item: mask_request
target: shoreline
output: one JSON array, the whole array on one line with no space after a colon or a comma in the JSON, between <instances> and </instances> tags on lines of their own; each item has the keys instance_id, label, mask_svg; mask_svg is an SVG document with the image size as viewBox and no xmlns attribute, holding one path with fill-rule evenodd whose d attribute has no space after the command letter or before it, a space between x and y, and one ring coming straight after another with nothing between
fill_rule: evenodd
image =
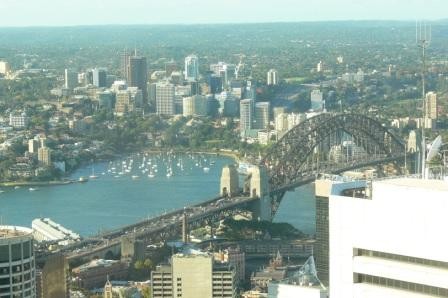
<instances>
[{"instance_id":1,"label":"shoreline","mask_svg":"<svg viewBox=\"0 0 448 298\"><path fill-rule=\"evenodd\" d=\"M78 181L74 180L62 180L60 181L24 181L0 182L0 186L3 187L28 186L48 186L65 185L75 183Z\"/></svg>"},{"instance_id":2,"label":"shoreline","mask_svg":"<svg viewBox=\"0 0 448 298\"><path fill-rule=\"evenodd\" d=\"M41 181L18 181L0 182L0 187L13 187L20 186L18 187L47 186L53 186L66 185L74 183L81 183L83 182L73 179L69 179L65 178L65 180ZM231 158L237 163L241 161L238 152L232 151L211 151L203 150L199 151L179 150L161 150L145 149L140 152L154 154L167 152L180 153L205 154L219 156L223 156ZM101 162L106 162L114 159L102 159ZM129 155L134 153L128 153L126 154L122 154L121 156ZM80 169L82 166L86 166L86 164L80 166Z\"/></svg>"}]
</instances>

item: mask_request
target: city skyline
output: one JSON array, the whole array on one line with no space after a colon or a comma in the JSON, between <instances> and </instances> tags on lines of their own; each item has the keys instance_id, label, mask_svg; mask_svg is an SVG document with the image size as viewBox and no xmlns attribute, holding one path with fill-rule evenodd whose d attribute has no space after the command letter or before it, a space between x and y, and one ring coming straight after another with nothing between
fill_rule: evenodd
<instances>
[{"instance_id":1,"label":"city skyline","mask_svg":"<svg viewBox=\"0 0 448 298\"><path fill-rule=\"evenodd\" d=\"M210 2L203 0L191 0L187 1L173 0L168 2L135 0L128 1L125 6L117 0L106 1L102 0L67 2L51 0L40 0L36 1L24 0L19 1L5 0L0 2L0 10L9 12L0 19L0 27L58 26L103 25L116 24L121 25L144 24L197 24L220 23L259 23L359 20L410 20L423 19L434 20L448 18L445 12L448 7L448 2L441 0L431 0L427 1L417 0L405 1L407 0L388 1L384 0L359 2L352 0L342 0L338 1L320 0L312 2L301 0L278 0L274 7L270 1L256 1L222 0Z\"/></svg>"}]
</instances>

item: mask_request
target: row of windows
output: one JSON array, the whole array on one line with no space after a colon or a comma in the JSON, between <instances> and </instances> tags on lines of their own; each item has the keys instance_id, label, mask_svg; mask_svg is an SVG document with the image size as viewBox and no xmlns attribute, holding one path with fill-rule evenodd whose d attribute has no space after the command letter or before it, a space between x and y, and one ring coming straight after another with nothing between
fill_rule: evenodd
<instances>
[{"instance_id":1,"label":"row of windows","mask_svg":"<svg viewBox=\"0 0 448 298\"><path fill-rule=\"evenodd\" d=\"M30 280L32 276L31 273L27 273L23 275L23 280L21 275L12 276L12 284L20 283L23 281L28 281ZM10 277L6 277L4 278L0 278L0 286L10 284Z\"/></svg>"},{"instance_id":2,"label":"row of windows","mask_svg":"<svg viewBox=\"0 0 448 298\"><path fill-rule=\"evenodd\" d=\"M428 294L443 297L448 297L448 288L442 288L436 287L420 284L408 282L392 279L387 278L355 273L354 276L354 283L366 283L376 285L380 285L386 287L403 290L411 291L411 292Z\"/></svg>"},{"instance_id":3,"label":"row of windows","mask_svg":"<svg viewBox=\"0 0 448 298\"><path fill-rule=\"evenodd\" d=\"M27 242L13 244L9 246L10 245L1 245L0 248L0 263L2 262L17 261L28 258L32 255L33 251L32 246L32 241L25 241ZM10 250L10 246L11 248L11 253Z\"/></svg>"},{"instance_id":4,"label":"row of windows","mask_svg":"<svg viewBox=\"0 0 448 298\"><path fill-rule=\"evenodd\" d=\"M390 260L403 262L415 264L431 266L435 267L448 269L448 262L444 262L440 261L424 259L422 258L412 257L394 254L382 252L363 249L357 249L357 253L354 253L358 256L365 256L376 257L385 259Z\"/></svg>"}]
</instances>

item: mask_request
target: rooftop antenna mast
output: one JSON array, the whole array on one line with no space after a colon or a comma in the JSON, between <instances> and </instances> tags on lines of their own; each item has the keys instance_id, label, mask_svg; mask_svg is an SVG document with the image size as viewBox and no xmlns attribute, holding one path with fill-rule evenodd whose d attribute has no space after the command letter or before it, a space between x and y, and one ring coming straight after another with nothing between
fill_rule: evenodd
<instances>
[{"instance_id":1,"label":"rooftop antenna mast","mask_svg":"<svg viewBox=\"0 0 448 298\"><path fill-rule=\"evenodd\" d=\"M416 21L416 43L419 49L421 49L421 55L422 67L421 71L422 85L422 118L421 133L422 137L421 144L421 171L422 179L426 179L426 143L425 138L426 116L426 93L425 86L426 82L425 78L426 74L426 50L429 46L431 42L431 25L427 26L426 22Z\"/></svg>"}]
</instances>

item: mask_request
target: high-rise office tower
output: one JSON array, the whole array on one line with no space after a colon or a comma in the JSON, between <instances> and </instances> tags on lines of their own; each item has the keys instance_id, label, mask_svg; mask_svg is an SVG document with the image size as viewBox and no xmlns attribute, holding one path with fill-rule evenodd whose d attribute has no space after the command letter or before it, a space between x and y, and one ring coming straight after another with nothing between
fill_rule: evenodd
<instances>
[{"instance_id":1,"label":"high-rise office tower","mask_svg":"<svg viewBox=\"0 0 448 298\"><path fill-rule=\"evenodd\" d=\"M448 297L448 257L446 239L440 236L444 234L448 221L446 214L448 191L447 183L441 180L406 178L394 178L366 183L366 181L349 181L331 177L316 182L316 195L327 198L328 212L323 220L328 220L328 225L330 297L360 297L364 298L383 297Z\"/></svg>"},{"instance_id":2,"label":"high-rise office tower","mask_svg":"<svg viewBox=\"0 0 448 298\"><path fill-rule=\"evenodd\" d=\"M159 115L164 115L171 116L175 114L175 86L168 82L161 82L156 84L156 113Z\"/></svg>"},{"instance_id":3,"label":"high-rise office tower","mask_svg":"<svg viewBox=\"0 0 448 298\"><path fill-rule=\"evenodd\" d=\"M12 226L0 226L0 297L5 298L7 297L36 298L35 262L34 258L33 239L32 230L27 228Z\"/></svg>"},{"instance_id":4,"label":"high-rise office tower","mask_svg":"<svg viewBox=\"0 0 448 298\"><path fill-rule=\"evenodd\" d=\"M243 137L248 135L249 131L253 128L254 117L255 105L255 101L252 99L245 99L240 101L240 132Z\"/></svg>"},{"instance_id":5,"label":"high-rise office tower","mask_svg":"<svg viewBox=\"0 0 448 298\"><path fill-rule=\"evenodd\" d=\"M185 80L188 81L197 81L199 77L199 66L198 57L195 55L190 55L185 58L185 70L184 68L185 74Z\"/></svg>"},{"instance_id":6,"label":"high-rise office tower","mask_svg":"<svg viewBox=\"0 0 448 298\"><path fill-rule=\"evenodd\" d=\"M0 59L0 74L5 75L6 75L11 71L10 64L6 61L1 61Z\"/></svg>"},{"instance_id":7,"label":"high-rise office tower","mask_svg":"<svg viewBox=\"0 0 448 298\"><path fill-rule=\"evenodd\" d=\"M75 72L68 69L65 69L65 73L64 80L65 88L70 89L71 89L75 88L78 84L78 74Z\"/></svg>"},{"instance_id":8,"label":"high-rise office tower","mask_svg":"<svg viewBox=\"0 0 448 298\"><path fill-rule=\"evenodd\" d=\"M37 284L37 298L70 298L70 280L69 267L68 262L65 256L56 254L48 257L42 270L38 272L36 280Z\"/></svg>"},{"instance_id":9,"label":"high-rise office tower","mask_svg":"<svg viewBox=\"0 0 448 298\"><path fill-rule=\"evenodd\" d=\"M97 86L98 87L106 87L107 85L107 73L105 69L100 68L96 68L92 70L93 81L93 85Z\"/></svg>"},{"instance_id":10,"label":"high-rise office tower","mask_svg":"<svg viewBox=\"0 0 448 298\"><path fill-rule=\"evenodd\" d=\"M183 115L184 117L193 116L206 116L207 114L207 99L205 96L199 95L193 95L195 96L185 97L183 99Z\"/></svg>"},{"instance_id":11,"label":"high-rise office tower","mask_svg":"<svg viewBox=\"0 0 448 298\"><path fill-rule=\"evenodd\" d=\"M147 81L148 81L147 74L147 64L146 57L138 56L133 56L129 58L129 72L128 85L134 87L138 87L142 91L143 99L143 104L145 108L148 102L148 98Z\"/></svg>"},{"instance_id":12,"label":"high-rise office tower","mask_svg":"<svg viewBox=\"0 0 448 298\"><path fill-rule=\"evenodd\" d=\"M267 129L269 125L270 117L269 118L270 112L270 103L268 102L257 102L255 105L255 119L253 124L253 128L256 129Z\"/></svg>"},{"instance_id":13,"label":"high-rise office tower","mask_svg":"<svg viewBox=\"0 0 448 298\"><path fill-rule=\"evenodd\" d=\"M434 92L429 92L426 94L425 103L425 117L428 119L433 119L433 120L437 119L438 116L437 111L437 94Z\"/></svg>"},{"instance_id":14,"label":"high-rise office tower","mask_svg":"<svg viewBox=\"0 0 448 298\"><path fill-rule=\"evenodd\" d=\"M278 71L274 69L270 69L267 74L267 85L278 85L279 82Z\"/></svg>"},{"instance_id":15,"label":"high-rise office tower","mask_svg":"<svg viewBox=\"0 0 448 298\"><path fill-rule=\"evenodd\" d=\"M235 74L235 65L233 64L228 64L224 62L219 62L216 64L211 64L210 67L210 71L211 71L218 76L222 77L223 82L223 86L228 86L228 85Z\"/></svg>"},{"instance_id":16,"label":"high-rise office tower","mask_svg":"<svg viewBox=\"0 0 448 298\"><path fill-rule=\"evenodd\" d=\"M87 70L84 75L84 84L87 85L93 85L93 70Z\"/></svg>"},{"instance_id":17,"label":"high-rise office tower","mask_svg":"<svg viewBox=\"0 0 448 298\"><path fill-rule=\"evenodd\" d=\"M213 94L221 93L222 92L223 82L223 78L215 74L209 73L207 77L207 83L210 89L210 93Z\"/></svg>"},{"instance_id":18,"label":"high-rise office tower","mask_svg":"<svg viewBox=\"0 0 448 298\"><path fill-rule=\"evenodd\" d=\"M317 72L323 72L324 70L324 63L321 61L319 61L319 64L318 62L316 68Z\"/></svg>"},{"instance_id":19,"label":"high-rise office tower","mask_svg":"<svg viewBox=\"0 0 448 298\"><path fill-rule=\"evenodd\" d=\"M127 81L129 81L129 62L131 55L127 52L126 48L122 54L121 53L120 61L121 73L122 79L124 79Z\"/></svg>"}]
</instances>

